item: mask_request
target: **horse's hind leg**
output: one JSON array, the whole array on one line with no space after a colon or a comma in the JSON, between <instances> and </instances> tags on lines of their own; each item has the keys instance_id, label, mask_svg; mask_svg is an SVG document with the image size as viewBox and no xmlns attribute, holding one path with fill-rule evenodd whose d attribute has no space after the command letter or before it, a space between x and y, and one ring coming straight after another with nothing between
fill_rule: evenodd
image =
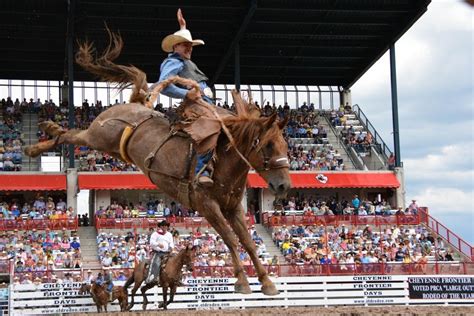
<instances>
[{"instance_id":1,"label":"horse's hind leg","mask_svg":"<svg viewBox=\"0 0 474 316\"><path fill-rule=\"evenodd\" d=\"M142 309L145 310L148 303L148 300L146 296L146 291L149 289L153 288L157 283L156 282L152 282L148 284L147 284L142 287L141 286L141 290L143 298L143 302Z\"/></svg>"},{"instance_id":2,"label":"horse's hind leg","mask_svg":"<svg viewBox=\"0 0 474 316\"><path fill-rule=\"evenodd\" d=\"M42 153L46 151L50 150L59 145L64 144L70 144L90 146L88 141L88 137L87 130L82 130L75 129L58 134L55 139L50 140L32 145L25 148L25 154L31 157L37 157Z\"/></svg>"},{"instance_id":3,"label":"horse's hind leg","mask_svg":"<svg viewBox=\"0 0 474 316\"><path fill-rule=\"evenodd\" d=\"M131 292L131 301L127 308L127 310L131 310L133 308L134 304L134 298L137 291L140 288L141 282L135 282L134 286Z\"/></svg>"},{"instance_id":4,"label":"horse's hind leg","mask_svg":"<svg viewBox=\"0 0 474 316\"><path fill-rule=\"evenodd\" d=\"M257 271L258 278L262 286L262 292L266 295L275 295L280 294L273 283L269 278L266 269L264 268L257 255L255 245L248 231L243 214L245 213L240 205L235 211L225 212L228 221L237 235L241 243L249 255Z\"/></svg>"},{"instance_id":5,"label":"horse's hind leg","mask_svg":"<svg viewBox=\"0 0 474 316\"><path fill-rule=\"evenodd\" d=\"M46 140L48 141L40 142L39 143L29 146L25 147L24 151L26 155L27 155L34 158L38 156L42 153L52 149L57 145L55 141L56 140Z\"/></svg>"}]
</instances>

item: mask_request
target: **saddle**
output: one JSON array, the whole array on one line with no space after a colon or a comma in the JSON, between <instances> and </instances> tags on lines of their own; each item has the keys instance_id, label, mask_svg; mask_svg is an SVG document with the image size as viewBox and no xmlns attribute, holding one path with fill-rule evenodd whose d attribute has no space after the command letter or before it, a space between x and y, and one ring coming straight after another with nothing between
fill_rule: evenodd
<instances>
[{"instance_id":1,"label":"saddle","mask_svg":"<svg viewBox=\"0 0 474 316\"><path fill-rule=\"evenodd\" d=\"M163 256L161 260L159 271L159 275L160 277L163 270L166 266L169 259L170 258L176 255L174 254L168 254L164 256ZM149 259L145 261L144 272L145 275L148 275L151 263L151 260ZM159 284L158 284L158 285L162 286Z\"/></svg>"}]
</instances>

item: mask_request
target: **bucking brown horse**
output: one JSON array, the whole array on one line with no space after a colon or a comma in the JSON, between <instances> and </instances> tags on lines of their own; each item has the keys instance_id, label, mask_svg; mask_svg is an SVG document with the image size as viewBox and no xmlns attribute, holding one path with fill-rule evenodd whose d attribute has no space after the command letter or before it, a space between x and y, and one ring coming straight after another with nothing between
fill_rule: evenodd
<instances>
[{"instance_id":1,"label":"bucking brown horse","mask_svg":"<svg viewBox=\"0 0 474 316\"><path fill-rule=\"evenodd\" d=\"M149 98L169 84L178 82L183 83L180 78L171 78L155 87L154 91L149 91L145 73L134 67L114 64L113 60L119 56L123 43L120 36L110 33L111 42L101 57L95 58L92 44L82 43L75 60L85 69L99 76L105 81L118 83L119 88L133 85L129 104L113 106L100 114L91 124L87 130L74 129L66 131L52 122L41 123L40 128L55 138L25 148L25 154L35 157L62 144L74 144L109 153L115 157L130 161L140 168L149 178L156 185L173 199L197 211L207 219L229 248L233 263L234 273L237 280L234 286L236 293L251 293L251 289L239 257L238 240L248 253L256 269L262 292L267 295L275 295L279 293L256 254L256 247L248 231L241 202L245 191L249 166L253 167L268 184L270 191L276 195L284 196L291 187L287 154L287 145L282 133L287 120L279 120L276 113L269 117L261 117L259 112L251 111L251 105L242 99L237 92L233 93L236 109L236 113L212 106L218 113L223 132L218 138L214 154L215 162L213 176L214 183L212 187L204 187L197 184L193 172L197 161L191 138L182 132L175 133L168 119L143 105L149 103ZM212 107L201 99L191 101L186 98L181 106L192 105L203 107ZM184 80L184 85L200 90L197 83ZM128 138L126 149L120 146L122 137Z\"/></svg>"},{"instance_id":2,"label":"bucking brown horse","mask_svg":"<svg viewBox=\"0 0 474 316\"><path fill-rule=\"evenodd\" d=\"M160 268L160 279L159 283L154 281L144 285L141 289L143 297L143 304L142 309L145 310L148 302L146 291L156 286L160 286L162 289L163 302L159 304L159 308L167 309L168 305L173 302L177 287L181 284L183 266L186 266L187 271L193 271L193 262L195 251L194 247L192 245L188 245L175 255L171 255L165 259L163 261ZM131 301L127 309L130 310L134 305L134 297L136 292L148 275L148 264L142 262L136 266L133 273L123 286L126 290L133 282L134 286L131 292ZM169 301L167 298L169 288L170 292L170 296Z\"/></svg>"},{"instance_id":3,"label":"bucking brown horse","mask_svg":"<svg viewBox=\"0 0 474 316\"><path fill-rule=\"evenodd\" d=\"M95 283L89 284L85 283L81 285L79 291L79 295L85 295L86 293L90 293L97 308L97 312L99 313L103 310L107 313L107 305L109 302L109 294L106 289L102 286ZM120 310L123 311L127 311L128 297L126 289L121 286L114 286L112 292L112 301L119 300Z\"/></svg>"}]
</instances>

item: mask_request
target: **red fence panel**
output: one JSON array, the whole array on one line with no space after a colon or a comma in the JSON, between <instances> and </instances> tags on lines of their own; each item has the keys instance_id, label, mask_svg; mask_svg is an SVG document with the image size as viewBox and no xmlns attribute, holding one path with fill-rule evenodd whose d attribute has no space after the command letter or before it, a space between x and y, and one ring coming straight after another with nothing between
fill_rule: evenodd
<instances>
[{"instance_id":1,"label":"red fence panel","mask_svg":"<svg viewBox=\"0 0 474 316\"><path fill-rule=\"evenodd\" d=\"M63 228L69 230L77 230L78 226L78 220L75 216L74 218L64 219L14 219L16 220L6 219L0 220L0 231L13 230L34 230L32 229L40 230L44 230L48 229L53 230L62 230Z\"/></svg>"}]
</instances>

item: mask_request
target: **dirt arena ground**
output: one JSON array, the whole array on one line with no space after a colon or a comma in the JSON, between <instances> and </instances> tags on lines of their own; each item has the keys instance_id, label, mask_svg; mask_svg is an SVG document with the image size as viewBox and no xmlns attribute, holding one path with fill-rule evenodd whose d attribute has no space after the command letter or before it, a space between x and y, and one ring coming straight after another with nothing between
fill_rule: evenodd
<instances>
[{"instance_id":1,"label":"dirt arena ground","mask_svg":"<svg viewBox=\"0 0 474 316\"><path fill-rule=\"evenodd\" d=\"M344 316L356 316L381 315L385 316L390 315L399 315L403 316L418 315L430 316L447 315L474 315L474 306L418 306L414 307L398 306L392 306L388 307L317 307L303 308L299 307L291 308L265 308L238 310L200 310L196 311L186 310L151 311L147 312L112 313L90 314L74 314L83 316L100 315L113 315L146 316L162 314L181 316L206 316L229 315L252 316L262 315L309 316L337 315Z\"/></svg>"}]
</instances>

